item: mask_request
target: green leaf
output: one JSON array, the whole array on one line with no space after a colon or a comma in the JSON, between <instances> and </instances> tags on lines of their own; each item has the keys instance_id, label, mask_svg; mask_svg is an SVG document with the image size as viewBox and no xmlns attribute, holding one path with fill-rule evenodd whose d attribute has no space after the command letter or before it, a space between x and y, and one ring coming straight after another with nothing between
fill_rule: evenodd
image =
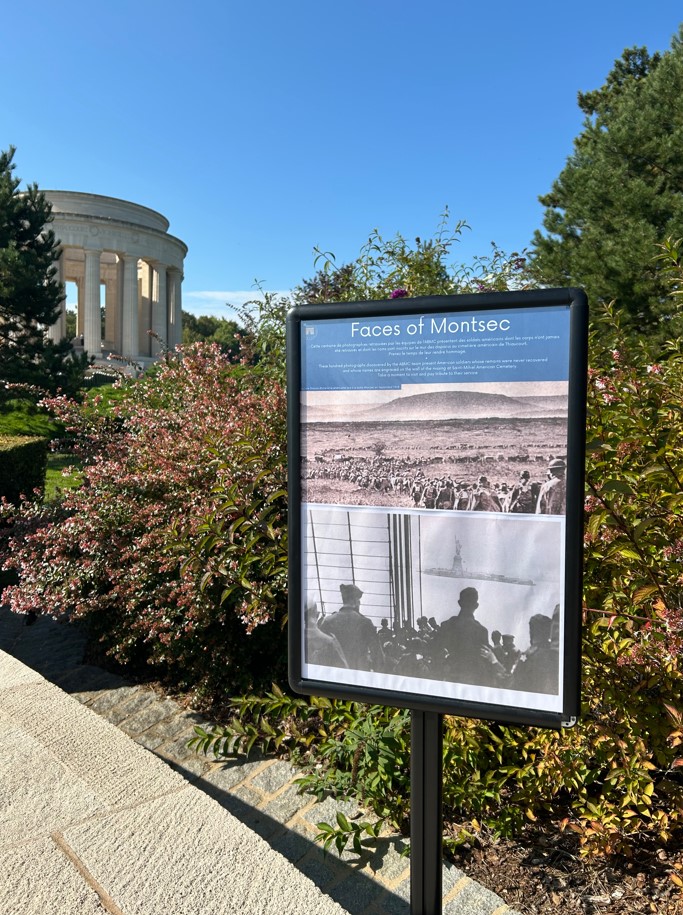
<instances>
[{"instance_id":1,"label":"green leaf","mask_svg":"<svg viewBox=\"0 0 683 915\"><path fill-rule=\"evenodd\" d=\"M338 811L336 815L336 819L339 826L346 832L351 832L352 828L348 820L342 811Z\"/></svg>"},{"instance_id":2,"label":"green leaf","mask_svg":"<svg viewBox=\"0 0 683 915\"><path fill-rule=\"evenodd\" d=\"M622 479L622 480L611 479L604 482L600 491L605 493L616 492L631 495L633 494L633 490L629 484Z\"/></svg>"}]
</instances>

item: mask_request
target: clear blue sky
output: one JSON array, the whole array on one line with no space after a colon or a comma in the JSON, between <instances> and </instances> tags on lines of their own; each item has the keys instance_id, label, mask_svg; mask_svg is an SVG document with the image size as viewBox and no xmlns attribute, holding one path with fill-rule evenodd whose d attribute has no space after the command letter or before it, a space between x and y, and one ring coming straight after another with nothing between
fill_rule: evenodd
<instances>
[{"instance_id":1,"label":"clear blue sky","mask_svg":"<svg viewBox=\"0 0 683 915\"><path fill-rule=\"evenodd\" d=\"M67 189L123 198L158 210L171 221L170 231L188 245L183 293L186 310L231 316L222 303L240 301L258 278L266 289L286 290L313 273L313 246L334 252L338 263L354 258L373 227L385 235L430 236L445 206L470 225L455 257L462 264L489 252L491 240L509 252L525 247L541 223L542 209L537 200L561 170L583 121L576 103L577 91L599 87L624 48L638 45L665 51L683 18L681 3L670 0L576 0L564 4L541 0L517 3L432 0L341 0L333 4L306 0L238 2L231 0L140 0L101 4L86 0L16 3L4 18L0 65L4 89L0 103L1 148L16 145L17 176L44 189Z\"/></svg>"}]
</instances>

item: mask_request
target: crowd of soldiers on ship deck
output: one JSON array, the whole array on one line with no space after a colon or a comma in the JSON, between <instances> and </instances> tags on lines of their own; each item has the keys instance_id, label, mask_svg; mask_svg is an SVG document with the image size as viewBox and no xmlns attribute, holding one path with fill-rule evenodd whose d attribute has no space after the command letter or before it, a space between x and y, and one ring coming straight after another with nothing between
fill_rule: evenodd
<instances>
[{"instance_id":1,"label":"crowd of soldiers on ship deck","mask_svg":"<svg viewBox=\"0 0 683 915\"><path fill-rule=\"evenodd\" d=\"M524 649L517 648L514 635L495 630L490 633L475 617L479 604L479 591L472 587L461 589L458 598L459 611L438 624L434 618L419 617L416 627L389 623L388 619L382 619L379 629L361 611L362 590L354 584L341 584L342 605L338 611L321 617L315 601L309 599L305 606L306 658L308 663L410 677L455 682L540 693L558 693L560 610L558 603L549 615L535 613L528 619L529 643Z\"/></svg>"}]
</instances>

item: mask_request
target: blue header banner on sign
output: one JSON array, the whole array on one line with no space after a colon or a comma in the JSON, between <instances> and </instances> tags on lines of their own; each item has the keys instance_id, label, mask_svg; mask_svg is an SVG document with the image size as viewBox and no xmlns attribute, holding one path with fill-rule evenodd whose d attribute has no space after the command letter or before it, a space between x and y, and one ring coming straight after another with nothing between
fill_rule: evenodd
<instances>
[{"instance_id":1,"label":"blue header banner on sign","mask_svg":"<svg viewBox=\"0 0 683 915\"><path fill-rule=\"evenodd\" d=\"M570 307L561 307L447 312L434 314L307 320L301 321L302 390L398 390L404 384L467 382L559 381L568 379Z\"/></svg>"}]
</instances>

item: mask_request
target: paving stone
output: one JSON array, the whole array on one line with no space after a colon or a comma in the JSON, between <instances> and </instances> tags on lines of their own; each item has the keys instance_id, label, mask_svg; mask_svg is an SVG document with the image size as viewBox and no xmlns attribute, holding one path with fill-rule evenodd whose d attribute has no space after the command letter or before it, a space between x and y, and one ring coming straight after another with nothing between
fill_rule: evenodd
<instances>
[{"instance_id":1,"label":"paving stone","mask_svg":"<svg viewBox=\"0 0 683 915\"><path fill-rule=\"evenodd\" d=\"M371 854L368 863L368 867L381 878L384 883L390 883L402 877L410 868L410 855L402 855L403 851L409 848L408 842L398 837L394 837L390 839L379 839L375 845L370 849Z\"/></svg>"},{"instance_id":2,"label":"paving stone","mask_svg":"<svg viewBox=\"0 0 683 915\"><path fill-rule=\"evenodd\" d=\"M331 823L336 822L336 815L337 811L342 811L347 818L354 818L359 812L358 805L353 801L337 799L331 797L327 797L308 811L302 814L303 818L314 824L321 822L326 822Z\"/></svg>"},{"instance_id":3,"label":"paving stone","mask_svg":"<svg viewBox=\"0 0 683 915\"><path fill-rule=\"evenodd\" d=\"M399 855L405 843L399 836L383 839L360 857L346 850L341 860L334 850L327 854L314 842L318 821L335 823L337 810L354 819L360 810L355 802L329 798L314 804L312 794L300 795L291 782L298 772L288 763L278 760L264 766L262 757L218 762L186 748L195 724L211 727L204 717L143 686L127 683L123 678L82 662L87 636L86 630L42 615L33 626L25 626L25 619L0 606L0 646L101 715L135 736L136 742L150 750L207 793L278 850L353 915L410 915L409 858ZM444 915L491 915L495 912L516 915L501 898L468 878L455 865L443 865ZM282 826L295 818L293 827Z\"/></svg>"},{"instance_id":4,"label":"paving stone","mask_svg":"<svg viewBox=\"0 0 683 915\"><path fill-rule=\"evenodd\" d=\"M90 704L99 694L88 691L80 692L65 690L71 697L75 699L83 705L89 706ZM63 689L64 687L58 681L52 681L58 686Z\"/></svg>"},{"instance_id":5,"label":"paving stone","mask_svg":"<svg viewBox=\"0 0 683 915\"><path fill-rule=\"evenodd\" d=\"M156 697L154 693L142 687L138 687L138 691L133 694L118 706L105 713L106 717L113 723L118 724L123 721L156 702Z\"/></svg>"},{"instance_id":6,"label":"paving stone","mask_svg":"<svg viewBox=\"0 0 683 915\"><path fill-rule=\"evenodd\" d=\"M257 808L262 799L260 795L253 791L247 785L241 785L231 792L232 796L236 798L244 804L252 808Z\"/></svg>"},{"instance_id":7,"label":"paving stone","mask_svg":"<svg viewBox=\"0 0 683 915\"><path fill-rule=\"evenodd\" d=\"M130 685L128 686L121 686L115 689L104 692L91 703L90 707L100 715L105 715L109 710L122 703L131 696L135 694L140 688L139 686Z\"/></svg>"},{"instance_id":8,"label":"paving stone","mask_svg":"<svg viewBox=\"0 0 683 915\"><path fill-rule=\"evenodd\" d=\"M33 664L33 669L44 676L46 680L53 680L65 671L77 667L80 662L80 657L74 659L55 656L51 654L51 656L42 660L37 664ZM20 661L24 659L19 658Z\"/></svg>"},{"instance_id":9,"label":"paving stone","mask_svg":"<svg viewBox=\"0 0 683 915\"><path fill-rule=\"evenodd\" d=\"M104 690L110 690L127 685L126 681L120 676L101 669L92 665L80 665L70 671L66 672L53 681L61 688L72 695L76 691L80 692L89 691L93 699Z\"/></svg>"},{"instance_id":10,"label":"paving stone","mask_svg":"<svg viewBox=\"0 0 683 915\"><path fill-rule=\"evenodd\" d=\"M176 771L194 784L197 778L202 776L207 770L209 762L197 757L188 758L181 761L167 757L163 752L163 747L154 749L155 754L163 759Z\"/></svg>"},{"instance_id":11,"label":"paving stone","mask_svg":"<svg viewBox=\"0 0 683 915\"><path fill-rule=\"evenodd\" d=\"M274 835L280 834L282 830L282 826L271 818L257 810L253 810L242 818L242 822L253 831L257 833L260 837L269 842L272 841Z\"/></svg>"},{"instance_id":12,"label":"paving stone","mask_svg":"<svg viewBox=\"0 0 683 915\"><path fill-rule=\"evenodd\" d=\"M179 739L183 739L186 742L195 736L193 729L184 719L166 716L156 722L149 728L147 732L160 739L161 742L173 742Z\"/></svg>"},{"instance_id":13,"label":"paving stone","mask_svg":"<svg viewBox=\"0 0 683 915\"><path fill-rule=\"evenodd\" d=\"M271 846L291 862L295 863L304 858L311 848L312 843L309 837L296 829L288 828L282 834L270 842Z\"/></svg>"},{"instance_id":14,"label":"paving stone","mask_svg":"<svg viewBox=\"0 0 683 915\"><path fill-rule=\"evenodd\" d=\"M213 764L211 758L198 753L193 749L186 746L193 735L189 732L184 735L175 738L171 741L163 744L160 750L160 755L182 762L193 760L201 760L204 764L204 772Z\"/></svg>"},{"instance_id":15,"label":"paving stone","mask_svg":"<svg viewBox=\"0 0 683 915\"><path fill-rule=\"evenodd\" d=\"M344 908L353 913L360 913L371 906L379 897L382 893L382 887L378 884L360 873L352 873L327 893Z\"/></svg>"},{"instance_id":16,"label":"paving stone","mask_svg":"<svg viewBox=\"0 0 683 915\"><path fill-rule=\"evenodd\" d=\"M461 879L466 876L462 870L452 863L449 862L444 864L442 872L442 887L444 896L446 896Z\"/></svg>"},{"instance_id":17,"label":"paving stone","mask_svg":"<svg viewBox=\"0 0 683 915\"><path fill-rule=\"evenodd\" d=\"M393 891L385 890L376 902L376 909L377 915L410 915L410 900L400 897Z\"/></svg>"},{"instance_id":18,"label":"paving stone","mask_svg":"<svg viewBox=\"0 0 683 915\"><path fill-rule=\"evenodd\" d=\"M291 764L281 761L275 761L270 765L261 771L252 779L251 784L268 794L273 794L288 783L300 773Z\"/></svg>"},{"instance_id":19,"label":"paving stone","mask_svg":"<svg viewBox=\"0 0 683 915\"><path fill-rule=\"evenodd\" d=\"M131 736L140 734L168 716L168 710L162 706L164 704L153 699L146 705L137 712L126 718L120 723L119 727Z\"/></svg>"},{"instance_id":20,"label":"paving stone","mask_svg":"<svg viewBox=\"0 0 683 915\"><path fill-rule=\"evenodd\" d=\"M228 794L224 793L219 802L227 810L251 829L263 838L270 841L273 836L282 834L286 831L281 824L256 807L252 802L255 796L252 792L250 801L250 792L243 786L238 788L236 794Z\"/></svg>"},{"instance_id":21,"label":"paving stone","mask_svg":"<svg viewBox=\"0 0 683 915\"><path fill-rule=\"evenodd\" d=\"M163 742L163 738L150 734L150 732L145 732L144 734L140 734L135 737L135 742L151 751L155 751Z\"/></svg>"},{"instance_id":22,"label":"paving stone","mask_svg":"<svg viewBox=\"0 0 683 915\"><path fill-rule=\"evenodd\" d=\"M178 702L174 699L163 695L153 690L152 693L154 695L156 703L160 708L164 710L166 717L170 717L177 718L181 717L185 718L189 715Z\"/></svg>"},{"instance_id":23,"label":"paving stone","mask_svg":"<svg viewBox=\"0 0 683 915\"><path fill-rule=\"evenodd\" d=\"M362 850L359 855L353 848L352 842L349 841L339 857L341 861L350 865L359 870L363 870L367 868L371 859L376 858L376 851L370 846L362 846Z\"/></svg>"},{"instance_id":24,"label":"paving stone","mask_svg":"<svg viewBox=\"0 0 683 915\"><path fill-rule=\"evenodd\" d=\"M263 807L264 811L282 823L286 823L294 817L295 815L307 802L299 793L297 787L291 786L284 790L281 794L272 799Z\"/></svg>"},{"instance_id":25,"label":"paving stone","mask_svg":"<svg viewBox=\"0 0 683 915\"><path fill-rule=\"evenodd\" d=\"M310 850L306 856L297 862L297 868L308 877L319 887L323 889L346 878L348 874L348 868L340 862L336 855L324 853L320 846L309 846Z\"/></svg>"},{"instance_id":26,"label":"paving stone","mask_svg":"<svg viewBox=\"0 0 683 915\"><path fill-rule=\"evenodd\" d=\"M399 898L410 902L411 894L411 883L410 876L402 881L399 885L392 890L393 894Z\"/></svg>"},{"instance_id":27,"label":"paving stone","mask_svg":"<svg viewBox=\"0 0 683 915\"><path fill-rule=\"evenodd\" d=\"M260 766L261 762L248 762L230 761L215 768L210 769L202 778L201 785L212 797L214 791L229 791L242 782Z\"/></svg>"},{"instance_id":28,"label":"paving stone","mask_svg":"<svg viewBox=\"0 0 683 915\"><path fill-rule=\"evenodd\" d=\"M175 716L171 715L154 724L150 730L156 736L160 736L164 741L178 738L187 733L187 739L194 736L194 729L195 723L190 715L185 712Z\"/></svg>"}]
</instances>

